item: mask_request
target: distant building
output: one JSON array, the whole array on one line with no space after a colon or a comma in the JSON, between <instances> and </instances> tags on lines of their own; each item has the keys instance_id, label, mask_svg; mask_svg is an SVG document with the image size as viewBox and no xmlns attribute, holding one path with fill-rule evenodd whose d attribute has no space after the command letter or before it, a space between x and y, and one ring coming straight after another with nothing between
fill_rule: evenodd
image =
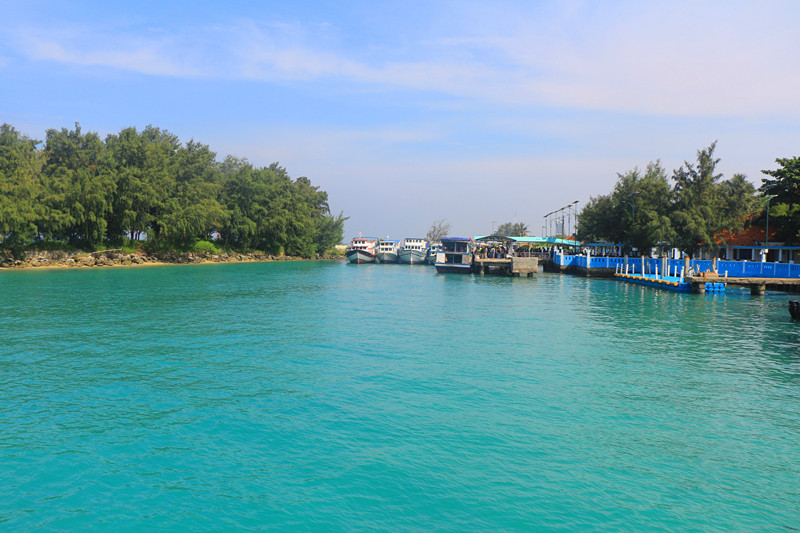
<instances>
[{"instance_id":1,"label":"distant building","mask_svg":"<svg viewBox=\"0 0 800 533\"><path fill-rule=\"evenodd\" d=\"M704 247L700 252L701 259L710 259L715 256L721 259L732 260L762 261L788 263L800 262L800 246L788 246L783 242L774 241L775 232L771 227L769 242L767 247L766 231L763 227L751 226L738 233L732 233L725 230L714 238L718 248L714 250Z\"/></svg>"}]
</instances>

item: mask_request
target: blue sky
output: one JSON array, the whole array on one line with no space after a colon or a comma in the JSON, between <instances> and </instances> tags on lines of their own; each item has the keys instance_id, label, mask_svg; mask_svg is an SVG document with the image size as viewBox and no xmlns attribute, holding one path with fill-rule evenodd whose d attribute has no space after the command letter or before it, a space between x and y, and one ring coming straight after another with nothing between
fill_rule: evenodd
<instances>
[{"instance_id":1,"label":"blue sky","mask_svg":"<svg viewBox=\"0 0 800 533\"><path fill-rule=\"evenodd\" d=\"M348 216L345 241L357 233L398 238L424 234L434 220L448 219L456 235L484 234L503 221L520 221L539 234L546 212L611 191L618 174L658 159L670 172L715 140L725 179L742 172L758 186L762 169L776 168L775 158L800 156L800 34L796 30L800 3L792 1L738 2L734 1L396 2L251 2L229 1L49 2L0 0L0 119L35 139L44 139L45 129L80 126L103 136L129 126L143 128L149 124L209 145L221 158L230 153L262 166L278 160L293 177L306 176L329 193L331 208Z\"/></svg>"}]
</instances>

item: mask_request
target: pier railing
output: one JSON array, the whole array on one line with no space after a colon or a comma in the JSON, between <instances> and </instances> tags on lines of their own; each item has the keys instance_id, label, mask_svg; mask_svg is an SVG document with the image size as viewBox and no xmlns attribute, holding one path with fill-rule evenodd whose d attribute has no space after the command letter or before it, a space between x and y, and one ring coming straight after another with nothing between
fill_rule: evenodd
<instances>
[{"instance_id":1,"label":"pier railing","mask_svg":"<svg viewBox=\"0 0 800 533\"><path fill-rule=\"evenodd\" d=\"M631 257L589 256L583 255L569 255L554 253L553 262L563 267L574 267L594 269L619 269L624 270L627 262L628 273L653 274L657 272L661 274L680 273L684 265L684 259L666 259ZM716 271L720 276L769 278L784 279L800 279L800 264L787 263L717 260L716 265ZM692 259L689 266L695 273L712 272L714 262L710 260L700 260Z\"/></svg>"}]
</instances>

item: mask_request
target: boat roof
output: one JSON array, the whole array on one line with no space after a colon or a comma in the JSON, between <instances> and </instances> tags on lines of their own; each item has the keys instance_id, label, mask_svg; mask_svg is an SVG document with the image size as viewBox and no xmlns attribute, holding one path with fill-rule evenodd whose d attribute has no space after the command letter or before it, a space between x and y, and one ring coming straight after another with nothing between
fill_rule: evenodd
<instances>
[{"instance_id":1,"label":"boat roof","mask_svg":"<svg viewBox=\"0 0 800 533\"><path fill-rule=\"evenodd\" d=\"M472 241L472 239L468 237L445 237L441 239L442 242L447 241Z\"/></svg>"},{"instance_id":2,"label":"boat roof","mask_svg":"<svg viewBox=\"0 0 800 533\"><path fill-rule=\"evenodd\" d=\"M558 244L562 245L577 246L581 245L580 241L550 237L520 236L509 236L494 234L495 235L481 236L476 236L474 239L479 242L497 242L510 241L522 243Z\"/></svg>"}]
</instances>

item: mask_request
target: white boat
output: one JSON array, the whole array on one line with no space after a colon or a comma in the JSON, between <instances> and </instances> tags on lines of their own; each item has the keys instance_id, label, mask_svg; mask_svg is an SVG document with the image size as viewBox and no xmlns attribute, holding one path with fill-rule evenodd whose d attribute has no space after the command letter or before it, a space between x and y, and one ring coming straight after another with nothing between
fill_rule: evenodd
<instances>
[{"instance_id":1,"label":"white boat","mask_svg":"<svg viewBox=\"0 0 800 533\"><path fill-rule=\"evenodd\" d=\"M441 243L432 243L427 253L426 262L431 265L435 265L436 261L437 254L441 249Z\"/></svg>"},{"instance_id":2,"label":"white boat","mask_svg":"<svg viewBox=\"0 0 800 533\"><path fill-rule=\"evenodd\" d=\"M398 250L400 241L395 240L381 239L378 243L376 250L376 258L379 263L398 263Z\"/></svg>"},{"instance_id":3,"label":"white boat","mask_svg":"<svg viewBox=\"0 0 800 533\"><path fill-rule=\"evenodd\" d=\"M378 240L376 238L362 237L357 237L352 240L345 253L348 262L357 264L364 263L374 263L376 260L376 248Z\"/></svg>"},{"instance_id":4,"label":"white boat","mask_svg":"<svg viewBox=\"0 0 800 533\"><path fill-rule=\"evenodd\" d=\"M437 253L437 257L435 265L438 273L470 273L472 270L472 264L474 248L474 242L471 238L447 237L442 239L441 243L442 249Z\"/></svg>"},{"instance_id":5,"label":"white boat","mask_svg":"<svg viewBox=\"0 0 800 533\"><path fill-rule=\"evenodd\" d=\"M403 241L398 250L398 259L400 263L411 264L421 264L425 263L427 253L429 245L427 240L420 238L406 238Z\"/></svg>"}]
</instances>

